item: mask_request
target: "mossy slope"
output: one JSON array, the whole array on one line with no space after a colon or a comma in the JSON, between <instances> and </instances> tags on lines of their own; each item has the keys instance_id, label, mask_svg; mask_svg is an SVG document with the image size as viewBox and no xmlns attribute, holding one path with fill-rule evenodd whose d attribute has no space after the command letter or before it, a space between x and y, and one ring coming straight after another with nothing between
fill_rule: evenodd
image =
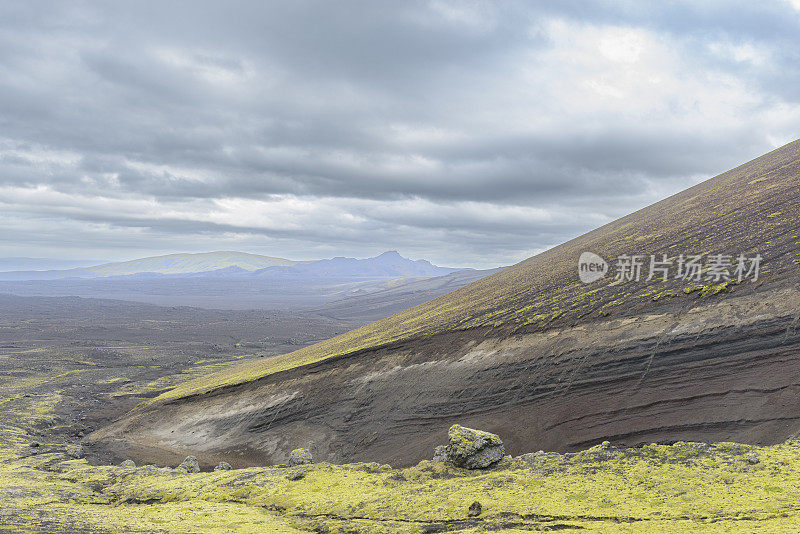
<instances>
[{"instance_id":1,"label":"mossy slope","mask_svg":"<svg viewBox=\"0 0 800 534\"><path fill-rule=\"evenodd\" d=\"M89 466L85 461L70 459L56 448L30 456L29 434L7 426L0 431L0 487L5 498L0 502L0 532L226 532L452 532L525 531L547 529L604 532L796 532L800 527L800 443L793 441L770 447L755 447L731 443L652 445L632 450L599 446L574 455L538 454L503 460L499 467L486 471L470 471L427 461L403 470L372 464L331 465L321 464L291 468L252 468L221 472L189 474L171 469ZM484 510L478 518L467 517L468 506L477 499Z\"/></svg>"},{"instance_id":2,"label":"mossy slope","mask_svg":"<svg viewBox=\"0 0 800 534\"><path fill-rule=\"evenodd\" d=\"M768 286L795 280L800 271L800 205L797 201L797 189L800 182L800 141L796 141L678 194L488 277L416 307L331 339L280 357L250 364L188 382L159 397L159 402L253 380L271 374L328 358L401 340L459 329L488 327L516 332L546 327L553 324L589 321L610 315L636 315L672 305L677 300L697 297L682 280L653 284L619 284L608 278L588 287L579 282L576 272L578 258L583 251L592 251L612 261L621 254L667 255L671 258L681 254L760 254L764 257L761 283ZM713 294L729 291L733 287L713 288Z\"/></svg>"},{"instance_id":3,"label":"mossy slope","mask_svg":"<svg viewBox=\"0 0 800 534\"><path fill-rule=\"evenodd\" d=\"M17 422L0 422L0 532L27 533L276 533L317 532L345 533L526 532L545 529L584 532L797 532L800 528L800 441L790 441L766 448L733 443L653 445L637 448L616 448L606 443L575 454L538 453L503 459L495 469L471 471L428 461L401 470L372 463L341 465L317 464L292 467L262 467L190 474L172 468L97 466L77 458L68 442L47 441L37 435L48 420L50 406L19 412ZM469 518L466 510L476 500L484 509L479 517Z\"/></svg>"}]
</instances>

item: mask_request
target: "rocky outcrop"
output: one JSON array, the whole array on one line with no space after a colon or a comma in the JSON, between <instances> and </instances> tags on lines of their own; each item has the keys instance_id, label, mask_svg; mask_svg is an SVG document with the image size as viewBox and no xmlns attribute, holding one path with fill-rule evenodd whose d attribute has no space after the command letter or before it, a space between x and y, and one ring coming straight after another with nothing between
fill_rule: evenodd
<instances>
[{"instance_id":1,"label":"rocky outcrop","mask_svg":"<svg viewBox=\"0 0 800 534\"><path fill-rule=\"evenodd\" d=\"M195 456L191 455L185 458L183 462L179 465L177 469L182 470L188 473L200 473L200 468L198 460Z\"/></svg>"},{"instance_id":2,"label":"rocky outcrop","mask_svg":"<svg viewBox=\"0 0 800 534\"><path fill-rule=\"evenodd\" d=\"M291 467L299 465L309 464L313 463L313 458L310 452L306 449L302 448L298 448L291 451L287 464L290 468Z\"/></svg>"},{"instance_id":3,"label":"rocky outcrop","mask_svg":"<svg viewBox=\"0 0 800 534\"><path fill-rule=\"evenodd\" d=\"M494 465L503 458L505 451L502 441L496 434L468 428L455 424L448 431L449 445L442 447L437 447L434 457L434 461L446 461L456 466L471 469L483 469Z\"/></svg>"}]
</instances>

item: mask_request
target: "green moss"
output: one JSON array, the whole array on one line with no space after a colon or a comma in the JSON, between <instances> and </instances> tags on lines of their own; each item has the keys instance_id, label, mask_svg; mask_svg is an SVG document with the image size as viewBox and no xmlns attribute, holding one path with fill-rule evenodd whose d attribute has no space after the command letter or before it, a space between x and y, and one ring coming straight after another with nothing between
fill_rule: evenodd
<instances>
[{"instance_id":1,"label":"green moss","mask_svg":"<svg viewBox=\"0 0 800 534\"><path fill-rule=\"evenodd\" d=\"M67 460L57 453L20 457L31 437L20 429L0 434L0 485L6 497L0 504L0 517L19 517L21 522L45 520L77 528L126 532L296 532L316 529L334 532L417 532L443 524L465 532L507 531L573 527L606 532L749 531L786 532L800 528L800 442L792 441L772 447L756 447L732 443L709 445L679 442L671 446L654 444L635 449L617 449L601 446L573 455L553 455L504 461L501 467L486 471L468 471L429 461L402 470L372 464L311 464L301 480L287 480L288 468L255 468L191 474L170 470L125 469L109 466L91 466L82 460ZM479 520L468 520L467 507L477 499L484 508Z\"/></svg>"},{"instance_id":2,"label":"green moss","mask_svg":"<svg viewBox=\"0 0 800 534\"><path fill-rule=\"evenodd\" d=\"M663 291L659 293L658 293L651 298L655 302L660 301L658 300L673 298L679 296L679 294L674 292L668 291Z\"/></svg>"},{"instance_id":3,"label":"green moss","mask_svg":"<svg viewBox=\"0 0 800 534\"><path fill-rule=\"evenodd\" d=\"M700 298L710 295L715 295L729 290L731 286L738 285L738 281L727 281L714 285L706 285L700 284L688 287L683 290L684 293L688 295L699 291Z\"/></svg>"},{"instance_id":4,"label":"green moss","mask_svg":"<svg viewBox=\"0 0 800 534\"><path fill-rule=\"evenodd\" d=\"M698 284L684 289L683 292L688 295L693 293L696 292L702 292L708 289L708 286L700 284Z\"/></svg>"}]
</instances>

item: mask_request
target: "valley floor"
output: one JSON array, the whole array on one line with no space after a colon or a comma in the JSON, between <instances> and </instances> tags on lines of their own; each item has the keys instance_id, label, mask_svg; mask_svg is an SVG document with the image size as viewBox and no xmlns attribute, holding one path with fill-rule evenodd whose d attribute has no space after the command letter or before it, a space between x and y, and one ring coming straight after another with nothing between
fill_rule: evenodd
<instances>
[{"instance_id":1,"label":"valley floor","mask_svg":"<svg viewBox=\"0 0 800 534\"><path fill-rule=\"evenodd\" d=\"M540 530L595 532L797 532L800 528L800 441L762 448L725 442L712 445L686 442L629 449L600 446L575 454L540 453L505 459L498 467L484 471L468 471L429 461L404 469L365 463L345 465L317 464L293 467L263 467L191 474L173 468L91 466L73 444L41 442L36 429L48 412L43 405L38 413L20 414L16 421L3 421L0 430L0 532L174 533L353 532L524 532ZM468 508L475 500L483 505L479 517L468 518Z\"/></svg>"},{"instance_id":2,"label":"valley floor","mask_svg":"<svg viewBox=\"0 0 800 534\"><path fill-rule=\"evenodd\" d=\"M111 327L100 329L109 339L77 343L87 337L80 324L54 320L52 326L8 319L0 354L0 533L191 533L344 532L352 533L521 532L555 530L582 532L800 532L800 442L792 441L766 448L726 443L711 445L683 443L632 448L598 447L574 454L526 454L486 471L468 471L428 461L403 469L365 463L284 468L272 466L192 474L170 468L147 466L128 468L103 464L121 461L80 445L83 435L119 416L133 404L154 396L181 379L218 369L238 359L260 357L247 342L248 330L222 347L198 342L166 343L184 323L165 322L156 329L148 325L142 340ZM482 504L482 514L469 518L468 509L475 500ZM285 349L281 346L257 348L267 354ZM146 317L140 324L150 325L154 318ZM307 327L322 336L318 325ZM84 323L98 327L93 319Z\"/></svg>"}]
</instances>

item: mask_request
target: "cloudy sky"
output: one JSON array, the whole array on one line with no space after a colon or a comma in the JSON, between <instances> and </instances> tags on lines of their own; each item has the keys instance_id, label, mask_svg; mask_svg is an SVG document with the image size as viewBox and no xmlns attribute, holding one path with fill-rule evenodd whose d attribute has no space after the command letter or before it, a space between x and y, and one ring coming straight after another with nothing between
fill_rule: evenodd
<instances>
[{"instance_id":1,"label":"cloudy sky","mask_svg":"<svg viewBox=\"0 0 800 534\"><path fill-rule=\"evenodd\" d=\"M239 250L302 259L343 255L365 257L388 249L447 265L491 266L518 261L800 137L800 0L757 2L385 1L185 1L52 2L0 0L0 256L120 259L178 251Z\"/></svg>"}]
</instances>

